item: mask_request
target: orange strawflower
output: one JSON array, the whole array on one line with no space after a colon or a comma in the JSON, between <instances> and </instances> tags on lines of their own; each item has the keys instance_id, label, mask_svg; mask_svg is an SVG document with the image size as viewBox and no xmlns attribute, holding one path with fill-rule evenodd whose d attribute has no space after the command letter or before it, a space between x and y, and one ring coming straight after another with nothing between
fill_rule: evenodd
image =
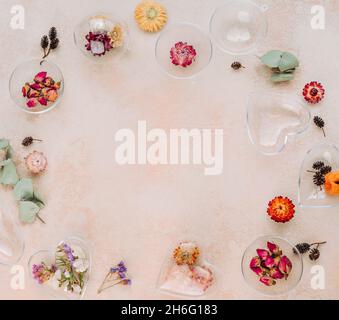
<instances>
[{"instance_id":1,"label":"orange strawflower","mask_svg":"<svg viewBox=\"0 0 339 320\"><path fill-rule=\"evenodd\" d=\"M295 206L291 200L289 198L280 196L275 198L269 202L267 212L273 221L280 223L284 223L290 221L294 216L295 210Z\"/></svg>"},{"instance_id":2,"label":"orange strawflower","mask_svg":"<svg viewBox=\"0 0 339 320\"><path fill-rule=\"evenodd\" d=\"M175 249L173 253L173 257L178 265L183 265L185 264L190 265L194 265L196 262L200 254L200 252L199 248L192 243L188 242L184 243L182 243Z\"/></svg>"}]
</instances>

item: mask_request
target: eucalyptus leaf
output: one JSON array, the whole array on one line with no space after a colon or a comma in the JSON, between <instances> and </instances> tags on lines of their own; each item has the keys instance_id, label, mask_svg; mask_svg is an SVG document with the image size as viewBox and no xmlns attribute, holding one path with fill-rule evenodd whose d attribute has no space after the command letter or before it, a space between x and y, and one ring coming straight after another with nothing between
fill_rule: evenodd
<instances>
[{"instance_id":1,"label":"eucalyptus leaf","mask_svg":"<svg viewBox=\"0 0 339 320\"><path fill-rule=\"evenodd\" d=\"M280 63L280 62L283 52L278 50L271 50L261 57L260 59L262 63L271 68L278 68Z\"/></svg>"},{"instance_id":2,"label":"eucalyptus leaf","mask_svg":"<svg viewBox=\"0 0 339 320\"><path fill-rule=\"evenodd\" d=\"M6 139L0 139L0 149L4 149L8 147L9 145L9 141Z\"/></svg>"},{"instance_id":3,"label":"eucalyptus leaf","mask_svg":"<svg viewBox=\"0 0 339 320\"><path fill-rule=\"evenodd\" d=\"M294 74L292 73L283 73L277 74L279 73L274 73L271 78L271 82L272 81L276 83L288 81L292 80L294 78Z\"/></svg>"},{"instance_id":4,"label":"eucalyptus leaf","mask_svg":"<svg viewBox=\"0 0 339 320\"><path fill-rule=\"evenodd\" d=\"M40 210L40 207L33 202L29 201L20 201L19 206L19 213L20 221L24 222L25 223L34 223Z\"/></svg>"},{"instance_id":5,"label":"eucalyptus leaf","mask_svg":"<svg viewBox=\"0 0 339 320\"><path fill-rule=\"evenodd\" d=\"M7 158L7 159L11 159L13 156L13 152L14 154L12 146L10 144L7 149L7 156L6 154Z\"/></svg>"},{"instance_id":6,"label":"eucalyptus leaf","mask_svg":"<svg viewBox=\"0 0 339 320\"><path fill-rule=\"evenodd\" d=\"M293 69L299 66L299 62L296 56L288 52L284 52L281 57L281 59L278 66L281 72L283 72L287 70Z\"/></svg>"},{"instance_id":7,"label":"eucalyptus leaf","mask_svg":"<svg viewBox=\"0 0 339 320\"><path fill-rule=\"evenodd\" d=\"M4 185L14 185L18 182L19 178L17 173L16 168L12 160L9 159L9 160L4 161L7 163L5 163L1 172L0 179L0 183L2 183Z\"/></svg>"},{"instance_id":8,"label":"eucalyptus leaf","mask_svg":"<svg viewBox=\"0 0 339 320\"><path fill-rule=\"evenodd\" d=\"M31 200L33 197L33 184L31 179L24 178L20 180L19 181L15 186L14 189L14 195L17 201L24 200Z\"/></svg>"}]
</instances>

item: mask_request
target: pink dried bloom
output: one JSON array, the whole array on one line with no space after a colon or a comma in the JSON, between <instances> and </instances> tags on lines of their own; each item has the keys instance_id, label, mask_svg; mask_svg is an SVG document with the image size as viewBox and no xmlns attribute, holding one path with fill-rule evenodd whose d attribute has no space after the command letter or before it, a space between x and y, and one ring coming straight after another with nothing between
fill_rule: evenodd
<instances>
[{"instance_id":1,"label":"pink dried bloom","mask_svg":"<svg viewBox=\"0 0 339 320\"><path fill-rule=\"evenodd\" d=\"M269 268L269 269L274 267L275 266L275 262L273 258L270 256L269 256L264 262L265 267Z\"/></svg>"},{"instance_id":2,"label":"pink dried bloom","mask_svg":"<svg viewBox=\"0 0 339 320\"><path fill-rule=\"evenodd\" d=\"M258 256L253 258L252 259L250 263L250 267L251 269L253 268L260 267L261 263L260 259Z\"/></svg>"},{"instance_id":3,"label":"pink dried bloom","mask_svg":"<svg viewBox=\"0 0 339 320\"><path fill-rule=\"evenodd\" d=\"M267 286L271 286L276 285L276 281L270 277L264 276L260 278L260 282L261 282Z\"/></svg>"},{"instance_id":4,"label":"pink dried bloom","mask_svg":"<svg viewBox=\"0 0 339 320\"><path fill-rule=\"evenodd\" d=\"M37 99L35 98L31 98L33 99L29 99L27 102L27 106L28 108L32 108L36 106L37 102Z\"/></svg>"},{"instance_id":5,"label":"pink dried bloom","mask_svg":"<svg viewBox=\"0 0 339 320\"><path fill-rule=\"evenodd\" d=\"M265 261L270 255L270 253L266 250L262 249L258 249L256 250L258 255L261 259Z\"/></svg>"},{"instance_id":6,"label":"pink dried bloom","mask_svg":"<svg viewBox=\"0 0 339 320\"><path fill-rule=\"evenodd\" d=\"M86 35L86 38L87 42L85 46L88 51L91 51L94 56L101 56L107 54L105 53L109 51L114 48L111 44L111 39L107 33L98 33L88 32L90 33ZM100 48L95 44L101 44Z\"/></svg>"},{"instance_id":7,"label":"pink dried bloom","mask_svg":"<svg viewBox=\"0 0 339 320\"><path fill-rule=\"evenodd\" d=\"M39 72L34 78L34 80L36 83L40 83L44 81L47 75L47 72L41 71L43 72Z\"/></svg>"},{"instance_id":8,"label":"pink dried bloom","mask_svg":"<svg viewBox=\"0 0 339 320\"><path fill-rule=\"evenodd\" d=\"M282 252L281 251L278 245L275 244L270 242L267 242L267 247L272 254L277 255L281 255Z\"/></svg>"},{"instance_id":9,"label":"pink dried bloom","mask_svg":"<svg viewBox=\"0 0 339 320\"><path fill-rule=\"evenodd\" d=\"M256 275L260 277L263 276L264 276L265 272L261 267L252 267L251 269Z\"/></svg>"},{"instance_id":10,"label":"pink dried bloom","mask_svg":"<svg viewBox=\"0 0 339 320\"><path fill-rule=\"evenodd\" d=\"M276 268L272 268L270 271L270 276L274 279L280 279L284 278L284 275L279 271L280 270Z\"/></svg>"},{"instance_id":11,"label":"pink dried bloom","mask_svg":"<svg viewBox=\"0 0 339 320\"><path fill-rule=\"evenodd\" d=\"M39 284L42 284L46 282L53 276L56 271L56 267L53 265L49 267L44 263L42 263L38 265L34 264L32 267L32 272L34 279L38 281Z\"/></svg>"},{"instance_id":12,"label":"pink dried bloom","mask_svg":"<svg viewBox=\"0 0 339 320\"><path fill-rule=\"evenodd\" d=\"M39 99L38 97L38 101L41 105L46 106L47 105L47 101L44 97L40 97Z\"/></svg>"},{"instance_id":13,"label":"pink dried bloom","mask_svg":"<svg viewBox=\"0 0 339 320\"><path fill-rule=\"evenodd\" d=\"M292 268L292 264L290 260L285 256L282 256L280 261L279 264L279 268L280 272L284 274L286 278L287 278L290 273Z\"/></svg>"},{"instance_id":14,"label":"pink dried bloom","mask_svg":"<svg viewBox=\"0 0 339 320\"><path fill-rule=\"evenodd\" d=\"M196 51L192 45L189 45L185 42L178 42L171 48L170 53L170 57L173 64L179 66L186 68L187 66L191 65L193 61L194 61L197 54Z\"/></svg>"}]
</instances>

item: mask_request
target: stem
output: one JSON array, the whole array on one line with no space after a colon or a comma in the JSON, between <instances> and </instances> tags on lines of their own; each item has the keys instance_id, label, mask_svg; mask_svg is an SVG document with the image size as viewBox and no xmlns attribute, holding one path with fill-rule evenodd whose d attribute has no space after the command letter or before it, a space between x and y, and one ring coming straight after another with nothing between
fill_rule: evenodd
<instances>
[{"instance_id":1,"label":"stem","mask_svg":"<svg viewBox=\"0 0 339 320\"><path fill-rule=\"evenodd\" d=\"M46 224L44 220L38 215L40 214L36 214L36 217L44 224Z\"/></svg>"},{"instance_id":2,"label":"stem","mask_svg":"<svg viewBox=\"0 0 339 320\"><path fill-rule=\"evenodd\" d=\"M323 133L325 138L326 138L326 134L324 128L322 128Z\"/></svg>"},{"instance_id":3,"label":"stem","mask_svg":"<svg viewBox=\"0 0 339 320\"><path fill-rule=\"evenodd\" d=\"M126 280L127 279L121 279L121 280L107 287L104 287L103 289L103 285L98 289L97 293L99 294L103 291L114 286L119 284Z\"/></svg>"},{"instance_id":4,"label":"stem","mask_svg":"<svg viewBox=\"0 0 339 320\"><path fill-rule=\"evenodd\" d=\"M307 172L312 173L318 173L315 171L307 170Z\"/></svg>"},{"instance_id":5,"label":"stem","mask_svg":"<svg viewBox=\"0 0 339 320\"><path fill-rule=\"evenodd\" d=\"M317 249L320 245L325 244L328 242L326 241L322 242L319 242L310 244L310 246L317 245L319 245L317 247Z\"/></svg>"},{"instance_id":6,"label":"stem","mask_svg":"<svg viewBox=\"0 0 339 320\"><path fill-rule=\"evenodd\" d=\"M43 140L38 139L34 139L32 140L42 142Z\"/></svg>"}]
</instances>

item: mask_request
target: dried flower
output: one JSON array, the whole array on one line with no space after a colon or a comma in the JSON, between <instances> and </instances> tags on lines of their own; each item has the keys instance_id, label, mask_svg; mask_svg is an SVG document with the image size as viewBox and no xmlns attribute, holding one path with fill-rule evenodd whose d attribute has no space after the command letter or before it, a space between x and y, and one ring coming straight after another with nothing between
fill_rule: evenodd
<instances>
[{"instance_id":1,"label":"dried flower","mask_svg":"<svg viewBox=\"0 0 339 320\"><path fill-rule=\"evenodd\" d=\"M34 137L29 136L25 138L24 138L22 142L22 145L26 147L31 146L29 145L33 144L34 141L38 141L40 142L43 140L37 139L32 138Z\"/></svg>"},{"instance_id":2,"label":"dried flower","mask_svg":"<svg viewBox=\"0 0 339 320\"><path fill-rule=\"evenodd\" d=\"M319 103L324 97L325 93L325 90L321 83L315 82L317 81L313 81L307 84L306 84L303 90L303 95L305 100L310 103L313 104Z\"/></svg>"},{"instance_id":3,"label":"dried flower","mask_svg":"<svg viewBox=\"0 0 339 320\"><path fill-rule=\"evenodd\" d=\"M299 251L300 254L304 254L310 251L309 258L313 261L317 260L320 256L319 246L326 243L326 241L324 242L318 242L309 244L307 243L303 243L297 244L293 250L296 255ZM312 247L316 245L316 248L312 248Z\"/></svg>"},{"instance_id":4,"label":"dried flower","mask_svg":"<svg viewBox=\"0 0 339 320\"><path fill-rule=\"evenodd\" d=\"M334 196L338 196L339 194L339 172L337 171L333 172L331 172L326 174L325 177L325 184L324 184L327 195Z\"/></svg>"},{"instance_id":5,"label":"dried flower","mask_svg":"<svg viewBox=\"0 0 339 320\"><path fill-rule=\"evenodd\" d=\"M236 61L237 62L233 62L231 65L231 68L235 70L238 70L242 68L245 68L240 62Z\"/></svg>"},{"instance_id":6,"label":"dried flower","mask_svg":"<svg viewBox=\"0 0 339 320\"><path fill-rule=\"evenodd\" d=\"M122 28L118 23L109 34L109 35L111 39L110 41L112 48L117 48L122 46L123 44L123 39L124 37Z\"/></svg>"},{"instance_id":7,"label":"dried flower","mask_svg":"<svg viewBox=\"0 0 339 320\"><path fill-rule=\"evenodd\" d=\"M192 64L192 63L195 59L197 54L196 51L192 45L189 45L185 42L178 42L171 48L170 52L170 56L171 60L174 65L179 66L186 68L188 66Z\"/></svg>"},{"instance_id":8,"label":"dried flower","mask_svg":"<svg viewBox=\"0 0 339 320\"><path fill-rule=\"evenodd\" d=\"M182 243L174 250L173 255L175 262L179 265L185 265L183 264L191 265L195 264L200 254L200 249L194 244L189 242Z\"/></svg>"},{"instance_id":9,"label":"dried flower","mask_svg":"<svg viewBox=\"0 0 339 320\"><path fill-rule=\"evenodd\" d=\"M34 151L28 155L25 159L25 163L28 170L30 172L34 174L38 174L43 172L47 167L47 158L40 152Z\"/></svg>"},{"instance_id":10,"label":"dried flower","mask_svg":"<svg viewBox=\"0 0 339 320\"><path fill-rule=\"evenodd\" d=\"M131 279L128 278L126 272L127 272L127 268L123 261L122 261L115 266L111 267L100 287L98 290L98 294L107 289L114 286L119 284L122 285L131 285Z\"/></svg>"},{"instance_id":11,"label":"dried flower","mask_svg":"<svg viewBox=\"0 0 339 320\"><path fill-rule=\"evenodd\" d=\"M165 8L160 4L152 0L142 1L135 9L135 19L140 29L141 29L147 32L155 32L159 31L163 28L167 21L167 13Z\"/></svg>"},{"instance_id":12,"label":"dried flower","mask_svg":"<svg viewBox=\"0 0 339 320\"><path fill-rule=\"evenodd\" d=\"M320 117L319 116L315 116L313 120L315 125L319 128L322 129L324 136L325 138L326 136L326 134L324 129L325 125L325 124L324 120Z\"/></svg>"},{"instance_id":13,"label":"dried flower","mask_svg":"<svg viewBox=\"0 0 339 320\"><path fill-rule=\"evenodd\" d=\"M280 223L285 223L289 221L294 217L295 211L295 206L291 200L289 198L285 197L279 196L270 201L268 205L267 212L273 221Z\"/></svg>"}]
</instances>

